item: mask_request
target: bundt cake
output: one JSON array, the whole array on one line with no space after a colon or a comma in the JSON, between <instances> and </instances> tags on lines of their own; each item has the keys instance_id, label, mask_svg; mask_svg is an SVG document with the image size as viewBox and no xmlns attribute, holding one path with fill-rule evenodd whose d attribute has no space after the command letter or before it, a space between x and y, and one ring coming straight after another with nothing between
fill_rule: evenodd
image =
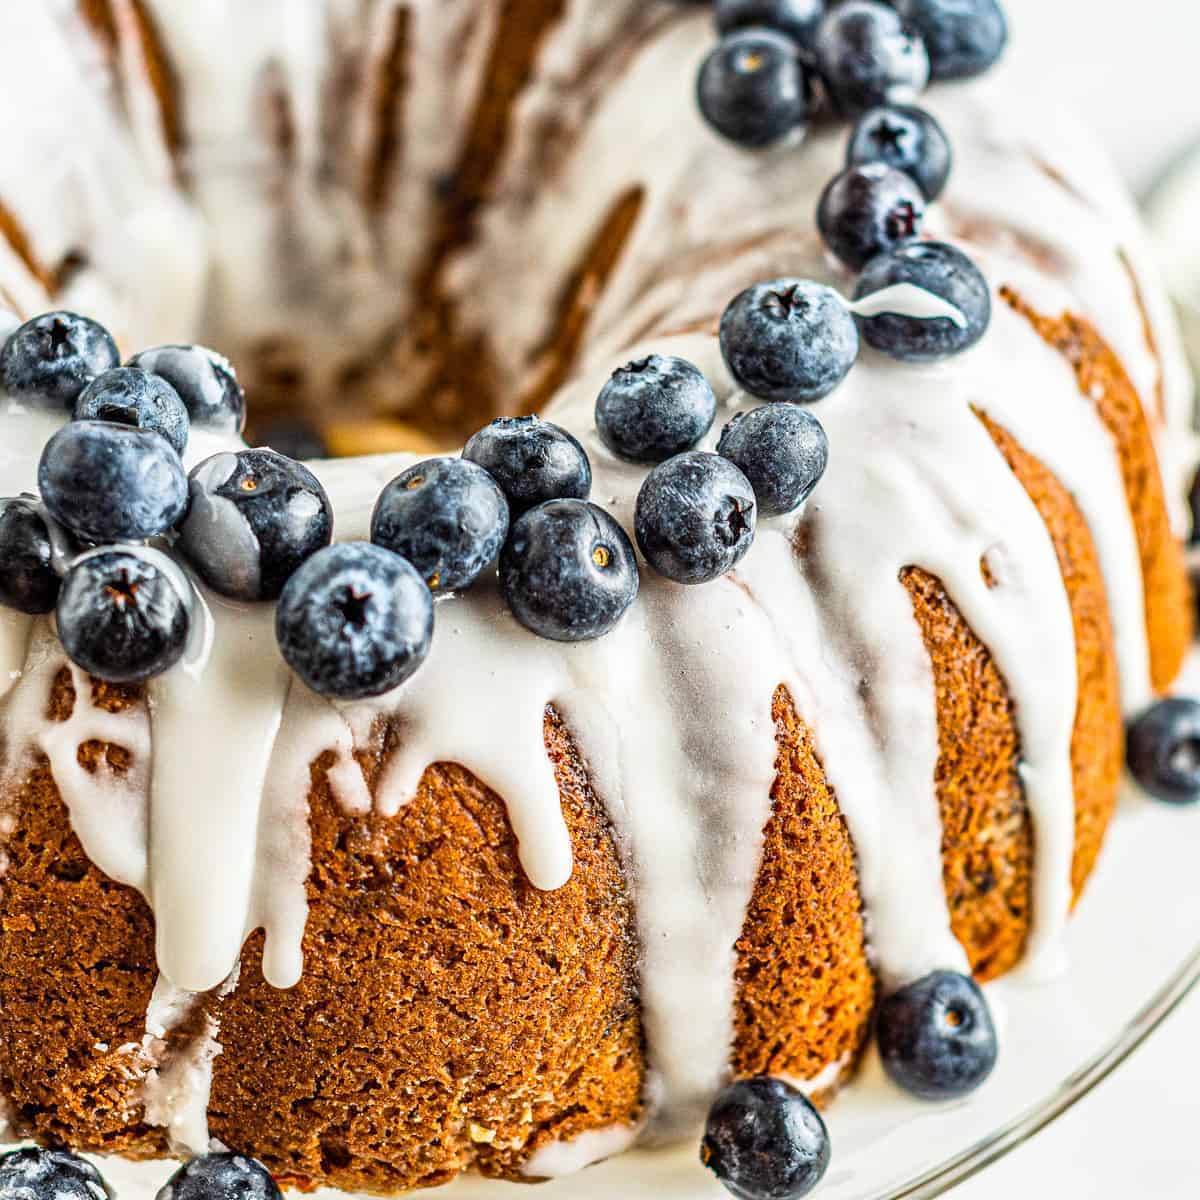
<instances>
[{"instance_id":1,"label":"bundt cake","mask_svg":"<svg viewBox=\"0 0 1200 1200\"><path fill-rule=\"evenodd\" d=\"M45 568L68 568L55 619L0 607L0 1105L12 1138L131 1158L201 1155L217 1144L262 1162L281 1185L393 1193L462 1174L536 1179L648 1140L694 1138L726 1082L771 1076L823 1103L856 1069L879 999L943 971L977 978L1057 967L1061 931L1100 851L1122 773L1124 722L1170 688L1192 636L1191 597L1181 550L1194 454L1190 384L1129 203L1089 139L992 77L957 83L953 54L929 40L937 84L922 101L953 146L954 168L915 242L865 267L892 299L845 318L848 358L804 408L825 436L804 452L822 468L778 506L721 430L768 396L754 374L788 374L755 337L768 319L808 320L856 286L821 190L845 165L847 125L814 116L808 136L753 150L715 134L712 96L693 82L716 37L709 7L672 0L259 0L46 0L0 7L0 89L39 102L10 106L0 173L0 301L14 313L0 365L0 519L46 530ZM320 589L342 588L344 614L372 597L356 585L390 480L501 416L555 440L554 459L514 462L497 426L450 473L495 537L460 582L380 549L397 636L357 691L314 651ZM600 432L596 401L625 363L685 391L698 427L665 453L623 441L629 396L610 391ZM180 567L243 549L216 514L270 490L288 497L288 537L308 547L278 573ZM750 499L720 510L728 554L697 565L695 545L670 540L686 467L696 488L727 470ZM229 354L257 422L304 421L334 452L408 450L298 464L246 448L233 368L189 341ZM129 647L85 629L91 583L121 612L152 602L162 635L153 672L107 670ZM97 484L114 426L162 459L159 520L120 482ZM585 518L592 564L615 582L586 613L563 614L542 569L574 555ZM945 293L902 275L928 248L973 273ZM185 479L166 441L180 396L190 416ZM894 353L935 327L963 353ZM68 411L127 354L161 344L116 381ZM541 508L538 470L575 473ZM434 467L425 465L393 492L398 512ZM246 515L255 550L280 531ZM850 105L826 77L826 105Z\"/></svg>"}]
</instances>

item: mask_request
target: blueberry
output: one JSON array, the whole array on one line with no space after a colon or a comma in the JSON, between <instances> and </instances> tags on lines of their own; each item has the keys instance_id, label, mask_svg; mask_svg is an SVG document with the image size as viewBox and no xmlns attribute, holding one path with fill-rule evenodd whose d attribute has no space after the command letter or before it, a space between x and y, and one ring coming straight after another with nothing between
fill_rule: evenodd
<instances>
[{"instance_id":1,"label":"blueberry","mask_svg":"<svg viewBox=\"0 0 1200 1200\"><path fill-rule=\"evenodd\" d=\"M723 430L717 451L740 469L752 485L760 516L776 516L791 512L807 499L822 477L828 463L828 442L823 426L811 412L796 405L774 403L736 416Z\"/></svg>"},{"instance_id":2,"label":"blueberry","mask_svg":"<svg viewBox=\"0 0 1200 1200\"><path fill-rule=\"evenodd\" d=\"M803 47L811 46L825 11L825 0L715 0L714 11L716 25L722 35L743 28L757 26L773 29L790 37Z\"/></svg>"},{"instance_id":3,"label":"blueberry","mask_svg":"<svg viewBox=\"0 0 1200 1200\"><path fill-rule=\"evenodd\" d=\"M697 80L697 96L701 113L712 128L731 141L749 148L766 148L804 126L810 108L811 90L798 46L789 38L766 27L740 30L725 36L704 61Z\"/></svg>"},{"instance_id":4,"label":"blueberry","mask_svg":"<svg viewBox=\"0 0 1200 1200\"><path fill-rule=\"evenodd\" d=\"M1130 771L1139 784L1154 797L1175 804L1188 804L1200 801L1200 701L1187 698L1172 698L1158 701L1131 723L1128 730L1127 760Z\"/></svg>"},{"instance_id":5,"label":"blueberry","mask_svg":"<svg viewBox=\"0 0 1200 1200\"><path fill-rule=\"evenodd\" d=\"M967 255L943 242L910 242L872 260L864 269L854 294L858 300L891 286L904 283L921 288L958 308L966 323L959 324L947 317L923 318L890 312L858 319L865 340L877 350L905 362L931 362L961 353L977 343L985 333L991 320L991 295L986 279Z\"/></svg>"},{"instance_id":6,"label":"blueberry","mask_svg":"<svg viewBox=\"0 0 1200 1200\"><path fill-rule=\"evenodd\" d=\"M905 24L894 10L874 0L847 0L830 11L823 21L817 35L816 52L819 71L834 104L843 115L854 116L879 104L912 102L924 88L929 78L929 59L920 37L912 27Z\"/></svg>"},{"instance_id":7,"label":"blueberry","mask_svg":"<svg viewBox=\"0 0 1200 1200\"><path fill-rule=\"evenodd\" d=\"M206 1154L191 1160L177 1170L159 1192L156 1200L281 1200L281 1191L265 1167L257 1161L236 1153L221 1152Z\"/></svg>"},{"instance_id":8,"label":"blueberry","mask_svg":"<svg viewBox=\"0 0 1200 1200\"><path fill-rule=\"evenodd\" d=\"M58 634L68 657L80 667L98 678L115 683L138 682L163 674L183 656L191 623L186 599L173 573L150 556L115 549L95 552L77 560L63 581L57 607Z\"/></svg>"},{"instance_id":9,"label":"blueberry","mask_svg":"<svg viewBox=\"0 0 1200 1200\"><path fill-rule=\"evenodd\" d=\"M635 533L641 551L655 571L678 583L695 584L708 582L728 573L747 552L755 538L756 502L752 486L743 473L728 460L707 452L690 451L657 466L649 473L638 494L635 515Z\"/></svg>"},{"instance_id":10,"label":"blueberry","mask_svg":"<svg viewBox=\"0 0 1200 1200\"><path fill-rule=\"evenodd\" d=\"M129 360L128 365L144 369L162 378L176 390L186 407L193 428L207 432L231 434L240 434L245 425L246 409L245 396L230 363L216 352L202 346L180 345L164 345L141 351Z\"/></svg>"},{"instance_id":11,"label":"blueberry","mask_svg":"<svg viewBox=\"0 0 1200 1200\"><path fill-rule=\"evenodd\" d=\"M29 615L45 614L55 609L61 580L53 568L54 551L50 533L45 520L32 500L17 499L0 499L0 604Z\"/></svg>"},{"instance_id":12,"label":"blueberry","mask_svg":"<svg viewBox=\"0 0 1200 1200\"><path fill-rule=\"evenodd\" d=\"M847 167L879 161L908 175L919 187L926 200L931 202L941 194L948 180L952 163L952 153L948 137L938 122L925 110L912 106L895 105L873 108L860 117L850 137L847 152Z\"/></svg>"},{"instance_id":13,"label":"blueberry","mask_svg":"<svg viewBox=\"0 0 1200 1200\"><path fill-rule=\"evenodd\" d=\"M376 504L371 523L371 541L402 556L415 567L433 593L468 588L497 557L509 530L509 505L495 480L477 464L463 459L434 458L410 467L385 487Z\"/></svg>"},{"instance_id":14,"label":"blueberry","mask_svg":"<svg viewBox=\"0 0 1200 1200\"><path fill-rule=\"evenodd\" d=\"M7 1200L106 1200L113 1195L98 1171L88 1162L67 1150L38 1147L30 1147L9 1152L0 1157L0 1196Z\"/></svg>"},{"instance_id":15,"label":"blueberry","mask_svg":"<svg viewBox=\"0 0 1200 1200\"><path fill-rule=\"evenodd\" d=\"M858 330L841 297L832 289L812 282L795 279L782 279L750 287L735 297L721 317L720 346L728 368L741 387L754 396L767 400L803 403L818 400L833 391L848 373L859 352Z\"/></svg>"},{"instance_id":16,"label":"blueberry","mask_svg":"<svg viewBox=\"0 0 1200 1200\"><path fill-rule=\"evenodd\" d=\"M919 187L908 175L881 162L848 167L827 184L819 201L817 222L821 235L830 251L851 269L859 270L874 257L913 238L919 233L924 214L925 202Z\"/></svg>"},{"instance_id":17,"label":"blueberry","mask_svg":"<svg viewBox=\"0 0 1200 1200\"><path fill-rule=\"evenodd\" d=\"M406 681L422 665L430 650L434 619L431 593L414 567L393 552L366 542L347 542L325 548L307 560L288 581L278 602L276 632L282 655L298 676L315 692L338 700L357 700L384 694Z\"/></svg>"},{"instance_id":18,"label":"blueberry","mask_svg":"<svg viewBox=\"0 0 1200 1200\"><path fill-rule=\"evenodd\" d=\"M501 557L500 578L505 598L517 621L540 637L562 642L577 642L604 636L614 628L637 595L640 577L633 548L623 528L604 510L585 501L569 499L548 502L525 513L515 523Z\"/></svg>"},{"instance_id":19,"label":"blueberry","mask_svg":"<svg viewBox=\"0 0 1200 1200\"><path fill-rule=\"evenodd\" d=\"M879 1006L876 1034L883 1064L890 1077L904 1090L924 1100L948 1100L968 1094L981 1085L991 1073L997 1057L997 1039L987 1002L977 984L968 976L945 970L935 972L887 996Z\"/></svg>"},{"instance_id":20,"label":"blueberry","mask_svg":"<svg viewBox=\"0 0 1200 1200\"><path fill-rule=\"evenodd\" d=\"M822 1179L830 1162L830 1142L826 1127L812 1103L799 1090L780 1079L762 1076L732 1082L719 1093L709 1112L701 1147L701 1161L738 1200L798 1200L811 1192Z\"/></svg>"},{"instance_id":21,"label":"blueberry","mask_svg":"<svg viewBox=\"0 0 1200 1200\"><path fill-rule=\"evenodd\" d=\"M591 467L584 449L574 436L558 426L535 417L500 417L469 438L462 457L479 465L494 478L507 498L514 516L550 499L570 498L587 499L592 481Z\"/></svg>"},{"instance_id":22,"label":"blueberry","mask_svg":"<svg viewBox=\"0 0 1200 1200\"><path fill-rule=\"evenodd\" d=\"M179 394L165 380L142 369L130 367L116 367L98 376L81 392L74 406L74 420L101 420L140 428L161 434L179 455L183 454L188 443L189 418Z\"/></svg>"},{"instance_id":23,"label":"blueberry","mask_svg":"<svg viewBox=\"0 0 1200 1200\"><path fill-rule=\"evenodd\" d=\"M704 375L692 364L680 358L654 354L617 369L602 390L596 404L596 426L602 440L617 456L638 463L657 463L693 447L710 428L716 414L716 398Z\"/></svg>"},{"instance_id":24,"label":"blueberry","mask_svg":"<svg viewBox=\"0 0 1200 1200\"><path fill-rule=\"evenodd\" d=\"M305 466L271 450L256 449L216 454L193 469L189 480L190 508L180 527L179 547L207 584L220 594L244 601L275 600L297 567L332 540L333 516L328 496L319 481Z\"/></svg>"},{"instance_id":25,"label":"blueberry","mask_svg":"<svg viewBox=\"0 0 1200 1200\"><path fill-rule=\"evenodd\" d=\"M925 43L930 61L932 78L945 80L975 76L988 70L999 58L1005 49L1008 33L1005 16L997 0L891 0L901 16L919 31Z\"/></svg>"},{"instance_id":26,"label":"blueberry","mask_svg":"<svg viewBox=\"0 0 1200 1200\"><path fill-rule=\"evenodd\" d=\"M29 403L69 411L80 393L93 378L117 365L120 356L109 332L94 321L70 312L58 311L45 314L28 321L11 334L0 353L0 383L10 396Z\"/></svg>"},{"instance_id":27,"label":"blueberry","mask_svg":"<svg viewBox=\"0 0 1200 1200\"><path fill-rule=\"evenodd\" d=\"M180 458L160 434L109 422L80 420L64 426L46 443L38 469L38 485L44 505L54 518L83 540L102 543L126 540L144 540L171 529L183 515L188 501L187 477Z\"/></svg>"}]
</instances>

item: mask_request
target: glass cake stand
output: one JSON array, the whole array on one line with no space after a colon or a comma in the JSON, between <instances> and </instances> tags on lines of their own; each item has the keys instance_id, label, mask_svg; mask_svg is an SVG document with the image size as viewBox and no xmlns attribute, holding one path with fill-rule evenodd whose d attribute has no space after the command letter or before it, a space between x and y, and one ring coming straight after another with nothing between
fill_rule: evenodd
<instances>
[{"instance_id":1,"label":"glass cake stand","mask_svg":"<svg viewBox=\"0 0 1200 1200\"><path fill-rule=\"evenodd\" d=\"M992 1078L970 1099L949 1105L928 1105L905 1098L888 1084L872 1056L827 1115L833 1147L832 1164L815 1200L924 1200L946 1193L1041 1130L1114 1070L1168 1016L1200 978L1200 889L1193 884L1200 855L1200 809L1173 809L1126 790L1097 871L1071 925L1068 940L1070 970L1052 980L1005 979L987 988L1001 1034L1001 1057ZM504 1195L551 1200L637 1200L728 1200L727 1194L697 1163L695 1146L667 1151L637 1151L529 1191L516 1192L513 1185L467 1178L433 1194L445 1200L496 1200ZM170 1172L168 1163L130 1164L106 1159L97 1163L122 1200L151 1200ZM1192 663L1192 685L1179 690L1200 695L1200 661Z\"/></svg>"}]
</instances>

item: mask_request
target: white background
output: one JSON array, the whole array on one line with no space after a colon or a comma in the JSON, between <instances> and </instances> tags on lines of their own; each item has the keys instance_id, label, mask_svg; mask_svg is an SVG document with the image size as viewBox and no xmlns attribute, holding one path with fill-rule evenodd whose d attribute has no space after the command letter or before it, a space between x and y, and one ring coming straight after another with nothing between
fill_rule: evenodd
<instances>
[{"instance_id":1,"label":"white background","mask_svg":"<svg viewBox=\"0 0 1200 1200\"><path fill-rule=\"evenodd\" d=\"M1178 150L1200 136L1200 0L1005 0L1013 27L1012 57L1027 83L1051 100L1062 96L1098 129L1135 189L1141 193ZM1032 1141L952 1193L960 1200L1200 1200L1200 993L1195 993L1161 1030L1097 1090ZM1120 946L1114 946L1113 971L1120 971ZM1200 866L1196 876L1183 885L1200 887Z\"/></svg>"},{"instance_id":2,"label":"white background","mask_svg":"<svg viewBox=\"0 0 1200 1200\"><path fill-rule=\"evenodd\" d=\"M1176 151L1200 136L1200 2L1196 0L1002 0L1011 24L1010 56L1028 86L1051 103L1064 98L1099 131L1134 187L1141 192Z\"/></svg>"}]
</instances>

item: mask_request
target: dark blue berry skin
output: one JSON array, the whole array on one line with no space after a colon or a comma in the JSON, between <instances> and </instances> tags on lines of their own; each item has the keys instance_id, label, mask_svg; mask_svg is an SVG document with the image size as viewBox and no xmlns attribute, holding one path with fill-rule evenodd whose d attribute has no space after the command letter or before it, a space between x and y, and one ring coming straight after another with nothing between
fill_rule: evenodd
<instances>
[{"instance_id":1,"label":"dark blue berry skin","mask_svg":"<svg viewBox=\"0 0 1200 1200\"><path fill-rule=\"evenodd\" d=\"M597 638L611 632L637 595L640 575L632 545L620 525L602 508L581 500L550 501L527 512L516 521L501 556L500 578L504 596L516 620L538 636L561 642L578 642Z\"/></svg>"},{"instance_id":2,"label":"dark blue berry skin","mask_svg":"<svg viewBox=\"0 0 1200 1200\"><path fill-rule=\"evenodd\" d=\"M658 573L680 584L702 584L718 578L732 569L748 551L754 539L757 508L753 488L743 473L728 460L712 453L690 451L659 465L650 472L639 491L635 513L635 534L642 553Z\"/></svg>"},{"instance_id":3,"label":"dark blue berry skin","mask_svg":"<svg viewBox=\"0 0 1200 1200\"><path fill-rule=\"evenodd\" d=\"M236 1153L223 1152L206 1154L191 1160L174 1173L158 1194L156 1200L281 1200L281 1191L264 1166L257 1161Z\"/></svg>"},{"instance_id":4,"label":"dark blue berry skin","mask_svg":"<svg viewBox=\"0 0 1200 1200\"><path fill-rule=\"evenodd\" d=\"M904 362L932 362L958 354L976 344L985 334L991 319L991 295L986 279L967 255L943 242L913 241L873 260L865 267L854 292L857 300L895 284L908 283L924 289L957 307L967 320L962 326L947 318L926 319L890 313L858 318L864 339L875 349Z\"/></svg>"},{"instance_id":5,"label":"dark blue berry skin","mask_svg":"<svg viewBox=\"0 0 1200 1200\"><path fill-rule=\"evenodd\" d=\"M970 977L950 971L936 971L883 999L877 1017L876 1035L885 1071L903 1090L929 1101L949 1100L963 1096L978 1088L990 1074L997 1059L997 1038L987 1001L978 986Z\"/></svg>"},{"instance_id":6,"label":"dark blue berry skin","mask_svg":"<svg viewBox=\"0 0 1200 1200\"><path fill-rule=\"evenodd\" d=\"M111 336L99 323L70 312L56 311L33 318L13 332L0 352L0 385L13 397L29 404L69 412L78 396L92 379L119 364L119 353Z\"/></svg>"},{"instance_id":7,"label":"dark blue berry skin","mask_svg":"<svg viewBox=\"0 0 1200 1200\"><path fill-rule=\"evenodd\" d=\"M180 526L179 548L210 588L231 598L250 602L276 599L296 568L332 541L333 515L328 496L317 478L303 465L271 450L256 449L215 455L193 469L189 479L189 511Z\"/></svg>"},{"instance_id":8,"label":"dark blue berry skin","mask_svg":"<svg viewBox=\"0 0 1200 1200\"><path fill-rule=\"evenodd\" d=\"M655 354L617 369L600 393L595 411L597 429L604 444L618 456L629 461L647 464L660 462L693 447L710 428L715 417L717 404L712 388L696 366L680 358Z\"/></svg>"},{"instance_id":9,"label":"dark blue berry skin","mask_svg":"<svg viewBox=\"0 0 1200 1200\"><path fill-rule=\"evenodd\" d=\"M434 618L431 593L413 566L393 552L366 542L347 542L325 548L306 561L289 580L279 600L276 617L276 632L282 655L294 671L314 692L333 699L356 700L382 695L406 681L423 664L431 646Z\"/></svg>"},{"instance_id":10,"label":"dark blue berry skin","mask_svg":"<svg viewBox=\"0 0 1200 1200\"><path fill-rule=\"evenodd\" d=\"M492 476L505 494L513 517L546 500L568 498L587 499L593 482L590 462L581 444L568 431L537 417L505 417L495 420L472 436L463 451L464 458L480 466Z\"/></svg>"},{"instance_id":11,"label":"dark blue berry skin","mask_svg":"<svg viewBox=\"0 0 1200 1200\"><path fill-rule=\"evenodd\" d=\"M53 549L50 534L44 519L33 502L19 499L0 499L0 605L31 615L45 614L55 609L61 580L53 568Z\"/></svg>"},{"instance_id":12,"label":"dark blue berry skin","mask_svg":"<svg viewBox=\"0 0 1200 1200\"><path fill-rule=\"evenodd\" d=\"M1127 735L1127 762L1131 773L1140 785L1155 798L1174 804L1182 805L1200 802L1200 701L1187 698L1172 698L1158 701L1130 724Z\"/></svg>"},{"instance_id":13,"label":"dark blue berry skin","mask_svg":"<svg viewBox=\"0 0 1200 1200\"><path fill-rule=\"evenodd\" d=\"M69 658L88 673L111 683L139 682L161 675L182 658L191 626L187 602L167 572L145 558L122 550L103 551L79 559L64 578L57 606L57 633Z\"/></svg>"},{"instance_id":14,"label":"dark blue berry skin","mask_svg":"<svg viewBox=\"0 0 1200 1200\"><path fill-rule=\"evenodd\" d=\"M803 127L810 111L811 89L798 45L785 35L763 27L736 31L724 37L704 61L697 80L697 98L702 115L716 132L742 146L755 149L768 147Z\"/></svg>"},{"instance_id":15,"label":"dark blue berry skin","mask_svg":"<svg viewBox=\"0 0 1200 1200\"><path fill-rule=\"evenodd\" d=\"M1008 29L1003 11L997 0L891 0L895 8L922 35L930 60L932 78L942 80L970 77L986 72L999 58L1007 45Z\"/></svg>"},{"instance_id":16,"label":"dark blue berry skin","mask_svg":"<svg viewBox=\"0 0 1200 1200\"><path fill-rule=\"evenodd\" d=\"M700 1160L738 1200L801 1200L821 1182L830 1162L830 1139L820 1115L802 1092L780 1079L762 1076L732 1082L719 1093L709 1112L701 1147Z\"/></svg>"},{"instance_id":17,"label":"dark blue berry skin","mask_svg":"<svg viewBox=\"0 0 1200 1200\"><path fill-rule=\"evenodd\" d=\"M828 442L823 426L811 412L796 405L774 404L736 415L723 431L718 446L718 453L739 468L752 485L760 516L779 516L793 511L808 498L824 474L828 461Z\"/></svg>"},{"instance_id":18,"label":"dark blue berry skin","mask_svg":"<svg viewBox=\"0 0 1200 1200\"><path fill-rule=\"evenodd\" d=\"M920 37L913 28L905 24L894 10L874 0L848 0L832 9L822 23L815 42L818 69L835 106L843 116L854 116L880 104L912 102L925 87L929 77L929 59Z\"/></svg>"},{"instance_id":19,"label":"dark blue berry skin","mask_svg":"<svg viewBox=\"0 0 1200 1200\"><path fill-rule=\"evenodd\" d=\"M849 140L847 154L847 167L874 162L881 162L908 175L917 185L928 203L934 201L945 188L952 166L952 152L948 137L938 122L926 111L914 106L895 105L873 108L859 118Z\"/></svg>"},{"instance_id":20,"label":"dark blue berry skin","mask_svg":"<svg viewBox=\"0 0 1200 1200\"><path fill-rule=\"evenodd\" d=\"M162 378L173 387L183 401L194 429L217 433L240 434L245 427L246 411L245 396L229 363L222 356L202 346L165 345L141 351L129 360L128 365L144 369Z\"/></svg>"},{"instance_id":21,"label":"dark blue berry skin","mask_svg":"<svg viewBox=\"0 0 1200 1200\"><path fill-rule=\"evenodd\" d=\"M787 35L803 47L811 46L825 12L825 0L714 0L714 14L717 28L722 35L748 27L766 27Z\"/></svg>"},{"instance_id":22,"label":"dark blue berry skin","mask_svg":"<svg viewBox=\"0 0 1200 1200\"><path fill-rule=\"evenodd\" d=\"M853 270L859 270L873 258L915 237L919 232L924 217L925 201L918 185L906 174L880 161L846 168L825 187L818 206L817 223L825 244L834 255Z\"/></svg>"},{"instance_id":23,"label":"dark blue berry skin","mask_svg":"<svg viewBox=\"0 0 1200 1200\"><path fill-rule=\"evenodd\" d=\"M67 1150L38 1147L28 1147L0 1156L0 1196L7 1200L105 1200L113 1195L95 1167Z\"/></svg>"},{"instance_id":24,"label":"dark blue berry skin","mask_svg":"<svg viewBox=\"0 0 1200 1200\"><path fill-rule=\"evenodd\" d=\"M160 433L180 456L186 450L190 424L187 411L178 393L164 379L139 368L117 367L97 376L80 394L74 406L74 420L103 420Z\"/></svg>"},{"instance_id":25,"label":"dark blue berry skin","mask_svg":"<svg viewBox=\"0 0 1200 1200\"><path fill-rule=\"evenodd\" d=\"M180 458L160 434L109 422L80 420L64 426L46 443L38 469L38 486L45 507L54 518L82 540L98 543L145 540L173 528L184 514L188 500L187 477Z\"/></svg>"},{"instance_id":26,"label":"dark blue berry skin","mask_svg":"<svg viewBox=\"0 0 1200 1200\"><path fill-rule=\"evenodd\" d=\"M841 383L857 358L859 347L858 329L839 295L828 287L805 280L782 279L750 287L735 297L723 314L720 325L720 346L727 366L741 387L761 400L809 403L828 395Z\"/></svg>"},{"instance_id":27,"label":"dark blue berry skin","mask_svg":"<svg viewBox=\"0 0 1200 1200\"><path fill-rule=\"evenodd\" d=\"M433 593L464 589L470 586L497 557L509 531L509 508L503 493L492 477L477 464L463 459L437 458L414 465L388 484L379 497L372 517L371 540L411 562Z\"/></svg>"}]
</instances>

